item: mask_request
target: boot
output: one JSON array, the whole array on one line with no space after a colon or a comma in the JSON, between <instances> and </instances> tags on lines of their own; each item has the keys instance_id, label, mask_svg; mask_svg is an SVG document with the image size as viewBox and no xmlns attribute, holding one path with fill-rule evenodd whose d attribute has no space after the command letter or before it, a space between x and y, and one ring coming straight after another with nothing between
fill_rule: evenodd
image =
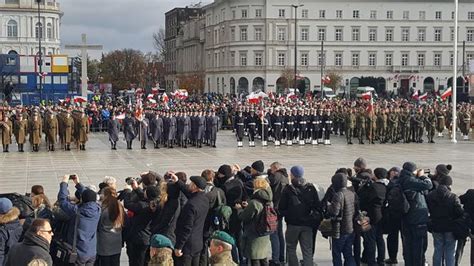
<instances>
[{"instance_id":1,"label":"boot","mask_svg":"<svg viewBox=\"0 0 474 266\"><path fill-rule=\"evenodd\" d=\"M114 150L114 144L115 143L111 142L111 150Z\"/></svg>"},{"instance_id":2,"label":"boot","mask_svg":"<svg viewBox=\"0 0 474 266\"><path fill-rule=\"evenodd\" d=\"M146 142L142 141L141 144L141 149L146 149Z\"/></svg>"},{"instance_id":3,"label":"boot","mask_svg":"<svg viewBox=\"0 0 474 266\"><path fill-rule=\"evenodd\" d=\"M38 152L39 150L38 144L35 144L33 150L34 148L34 152Z\"/></svg>"},{"instance_id":4,"label":"boot","mask_svg":"<svg viewBox=\"0 0 474 266\"><path fill-rule=\"evenodd\" d=\"M55 146L53 145L55 144L51 145L51 150L54 151L55 151Z\"/></svg>"},{"instance_id":5,"label":"boot","mask_svg":"<svg viewBox=\"0 0 474 266\"><path fill-rule=\"evenodd\" d=\"M7 152L6 145L3 145L3 152Z\"/></svg>"}]
</instances>

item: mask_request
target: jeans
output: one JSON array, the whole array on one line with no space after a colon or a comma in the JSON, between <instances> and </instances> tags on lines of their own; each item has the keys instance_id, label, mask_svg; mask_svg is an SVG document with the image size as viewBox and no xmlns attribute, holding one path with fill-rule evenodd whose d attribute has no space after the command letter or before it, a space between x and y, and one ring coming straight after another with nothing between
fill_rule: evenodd
<instances>
[{"instance_id":1,"label":"jeans","mask_svg":"<svg viewBox=\"0 0 474 266\"><path fill-rule=\"evenodd\" d=\"M344 266L355 266L356 264L353 256L353 252L352 248L354 241L354 233L350 233L352 234L341 234L340 238L336 239L332 239L332 251L333 265L336 266L341 266L343 265L342 261L341 252L344 258Z\"/></svg>"},{"instance_id":2,"label":"jeans","mask_svg":"<svg viewBox=\"0 0 474 266\"><path fill-rule=\"evenodd\" d=\"M395 260L397 259L398 250L399 246L399 229L396 230L391 232L390 232L387 237L387 246L388 254L390 259Z\"/></svg>"},{"instance_id":3,"label":"jeans","mask_svg":"<svg viewBox=\"0 0 474 266\"><path fill-rule=\"evenodd\" d=\"M128 242L127 242L126 246L126 250L129 260L129 265L132 266L144 266L146 262L146 258L147 254L148 246L144 245L139 245Z\"/></svg>"},{"instance_id":4,"label":"jeans","mask_svg":"<svg viewBox=\"0 0 474 266\"><path fill-rule=\"evenodd\" d=\"M303 257L303 266L313 266L313 252L312 254L313 246L313 228L306 226L300 226L292 225L288 224L286 234L286 242L288 265L291 266L299 266L299 262L296 250L299 242Z\"/></svg>"},{"instance_id":5,"label":"jeans","mask_svg":"<svg viewBox=\"0 0 474 266\"><path fill-rule=\"evenodd\" d=\"M419 225L414 225L403 223L402 226L403 258L404 256L405 266L415 266L424 265L425 261L425 254L427 246L427 224Z\"/></svg>"},{"instance_id":6,"label":"jeans","mask_svg":"<svg viewBox=\"0 0 474 266\"><path fill-rule=\"evenodd\" d=\"M360 266L361 262L361 235L355 232L354 232L353 251L353 256L355 261L355 265Z\"/></svg>"},{"instance_id":7,"label":"jeans","mask_svg":"<svg viewBox=\"0 0 474 266\"><path fill-rule=\"evenodd\" d=\"M377 223L375 234L376 234L375 239L376 239L377 253L377 262L380 266L380 264L384 264L385 256L385 242L383 236L383 230L382 225L380 222L378 225Z\"/></svg>"},{"instance_id":8,"label":"jeans","mask_svg":"<svg viewBox=\"0 0 474 266\"><path fill-rule=\"evenodd\" d=\"M374 224L371 229L369 231L365 232L362 233L363 241L363 249L361 262L366 264L369 266L373 266L377 265L375 258L376 252L376 232L377 228Z\"/></svg>"},{"instance_id":9,"label":"jeans","mask_svg":"<svg viewBox=\"0 0 474 266\"><path fill-rule=\"evenodd\" d=\"M451 232L446 232L444 233L433 233L434 248L433 259L433 266L455 266L455 254L456 240Z\"/></svg>"},{"instance_id":10,"label":"jeans","mask_svg":"<svg viewBox=\"0 0 474 266\"><path fill-rule=\"evenodd\" d=\"M277 231L274 233L270 235L271 246L272 250L272 261L275 262L285 262L285 241L283 231L283 222L282 217L279 217Z\"/></svg>"},{"instance_id":11,"label":"jeans","mask_svg":"<svg viewBox=\"0 0 474 266\"><path fill-rule=\"evenodd\" d=\"M121 256L120 252L119 254L108 256L102 256L98 255L95 264L97 266L113 266L120 265L120 254Z\"/></svg>"},{"instance_id":12,"label":"jeans","mask_svg":"<svg viewBox=\"0 0 474 266\"><path fill-rule=\"evenodd\" d=\"M77 260L74 264L74 266L93 266L95 262L96 258L97 257L94 257L90 258L78 258L78 262Z\"/></svg>"}]
</instances>

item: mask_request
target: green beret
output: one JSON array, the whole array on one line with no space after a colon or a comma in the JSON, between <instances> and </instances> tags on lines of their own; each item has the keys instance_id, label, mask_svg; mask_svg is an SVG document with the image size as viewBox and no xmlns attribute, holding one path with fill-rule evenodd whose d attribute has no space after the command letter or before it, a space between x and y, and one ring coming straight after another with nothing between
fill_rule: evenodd
<instances>
[{"instance_id":1,"label":"green beret","mask_svg":"<svg viewBox=\"0 0 474 266\"><path fill-rule=\"evenodd\" d=\"M167 237L163 235L159 234L156 234L152 236L150 242L151 247L158 248L167 248L174 249L174 246L171 240Z\"/></svg>"},{"instance_id":2,"label":"green beret","mask_svg":"<svg viewBox=\"0 0 474 266\"><path fill-rule=\"evenodd\" d=\"M227 233L223 231L216 231L212 234L211 239L214 239L222 241L229 244L233 246L235 245L235 241L233 237Z\"/></svg>"}]
</instances>

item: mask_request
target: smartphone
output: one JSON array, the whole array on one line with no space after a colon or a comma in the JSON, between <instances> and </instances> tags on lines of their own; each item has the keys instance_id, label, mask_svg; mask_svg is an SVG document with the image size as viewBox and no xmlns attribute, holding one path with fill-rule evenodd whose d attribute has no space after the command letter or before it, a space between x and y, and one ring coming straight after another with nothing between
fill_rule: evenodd
<instances>
[{"instance_id":1,"label":"smartphone","mask_svg":"<svg viewBox=\"0 0 474 266\"><path fill-rule=\"evenodd\" d=\"M424 173L426 174L430 174L431 170L430 172L430 169L424 169Z\"/></svg>"},{"instance_id":2,"label":"smartphone","mask_svg":"<svg viewBox=\"0 0 474 266\"><path fill-rule=\"evenodd\" d=\"M69 179L72 180L76 179L78 177L74 174L73 174L69 176Z\"/></svg>"}]
</instances>

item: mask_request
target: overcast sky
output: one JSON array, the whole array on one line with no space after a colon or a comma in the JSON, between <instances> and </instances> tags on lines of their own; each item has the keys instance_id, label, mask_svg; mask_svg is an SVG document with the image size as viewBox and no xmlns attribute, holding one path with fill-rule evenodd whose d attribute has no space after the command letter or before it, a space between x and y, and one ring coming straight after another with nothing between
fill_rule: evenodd
<instances>
[{"instance_id":1,"label":"overcast sky","mask_svg":"<svg viewBox=\"0 0 474 266\"><path fill-rule=\"evenodd\" d=\"M87 34L88 43L93 44L100 44L104 46L104 52L125 48L131 48L140 50L144 52L153 51L152 34L160 28L164 28L164 13L175 7L182 7L195 4L201 1L201 0L92 0L82 0L78 1L64 0L59 0L63 14L61 29L61 37L62 47L66 44L75 44L80 43L82 32ZM73 56L80 52L69 51L63 49L63 52ZM91 57L98 57L101 52L90 52ZM202 0L204 4L210 0Z\"/></svg>"}]
</instances>

